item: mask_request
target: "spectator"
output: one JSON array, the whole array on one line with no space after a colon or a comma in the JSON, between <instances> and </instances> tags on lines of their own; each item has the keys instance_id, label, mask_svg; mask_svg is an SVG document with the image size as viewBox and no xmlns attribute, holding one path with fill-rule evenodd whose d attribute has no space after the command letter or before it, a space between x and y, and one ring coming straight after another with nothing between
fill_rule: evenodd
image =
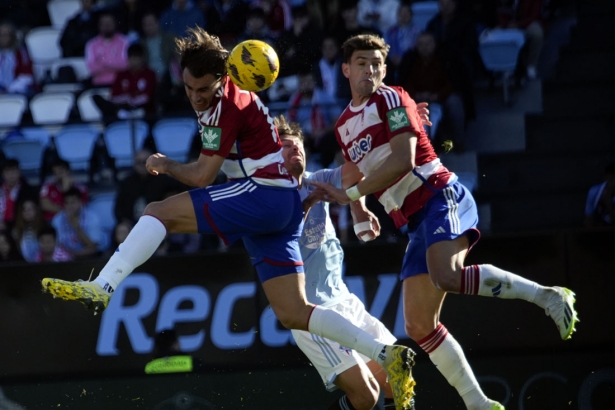
<instances>
[{"instance_id":1,"label":"spectator","mask_svg":"<svg viewBox=\"0 0 615 410\"><path fill-rule=\"evenodd\" d=\"M121 243L123 243L126 238L132 229L134 225L129 221L123 220L116 223L111 235L111 242L109 248L105 253L105 257L110 257L115 251Z\"/></svg>"},{"instance_id":2,"label":"spectator","mask_svg":"<svg viewBox=\"0 0 615 410\"><path fill-rule=\"evenodd\" d=\"M236 44L240 35L246 27L246 21L250 10L248 4L241 0L212 0L206 16L208 31L218 36L223 44Z\"/></svg>"},{"instance_id":3,"label":"spectator","mask_svg":"<svg viewBox=\"0 0 615 410\"><path fill-rule=\"evenodd\" d=\"M69 163L57 157L51 165L51 170L53 175L52 179L44 183L39 193L40 203L43 213L44 219L50 221L59 212L63 209L64 203L64 194L71 188L77 188L81 192L83 204L88 201L88 189L86 185L75 181L71 173Z\"/></svg>"},{"instance_id":4,"label":"spectator","mask_svg":"<svg viewBox=\"0 0 615 410\"><path fill-rule=\"evenodd\" d=\"M36 259L36 262L59 262L70 261L74 259L72 255L59 245L57 243L57 234L56 229L51 226L46 226L41 229L38 235L38 242L39 252Z\"/></svg>"},{"instance_id":5,"label":"spectator","mask_svg":"<svg viewBox=\"0 0 615 410\"><path fill-rule=\"evenodd\" d=\"M98 9L95 4L96 0L80 0L81 6L81 10L67 22L63 30L60 40L60 44L64 57L81 57L85 55L85 50L87 42L95 37L98 32L98 17L97 15Z\"/></svg>"},{"instance_id":6,"label":"spectator","mask_svg":"<svg viewBox=\"0 0 615 410\"><path fill-rule=\"evenodd\" d=\"M411 4L409 0L403 0L400 4L397 13L397 18L396 22L390 29L385 32L384 39L390 46L387 64L387 78L392 79L396 79L401 61L403 56L409 51L414 49L418 37L421 31L418 27L413 24ZM392 81L396 84L396 80Z\"/></svg>"},{"instance_id":7,"label":"spectator","mask_svg":"<svg viewBox=\"0 0 615 410\"><path fill-rule=\"evenodd\" d=\"M25 47L21 46L17 34L16 27L10 22L6 21L0 23L0 95L4 93L19 94L30 96L34 94L35 88L32 63Z\"/></svg>"},{"instance_id":8,"label":"spectator","mask_svg":"<svg viewBox=\"0 0 615 410\"><path fill-rule=\"evenodd\" d=\"M41 209L37 202L33 199L26 199L17 204L17 213L15 223L12 234L15 241L19 248L24 259L28 262L36 262L39 252L38 234L47 224L45 220Z\"/></svg>"},{"instance_id":9,"label":"spectator","mask_svg":"<svg viewBox=\"0 0 615 410\"><path fill-rule=\"evenodd\" d=\"M146 59L145 50L141 44L131 44L128 49L128 62L129 68L118 73L113 82L111 90L110 100L105 99L99 95L94 95L93 100L106 118L116 118L125 119L138 117L141 118L146 115L152 115L156 113L156 106L155 95L157 82L155 73L146 64Z\"/></svg>"},{"instance_id":10,"label":"spectator","mask_svg":"<svg viewBox=\"0 0 615 410\"><path fill-rule=\"evenodd\" d=\"M142 21L142 26L143 36L140 43L147 52L147 64L156 74L157 80L160 82L169 71L171 62L175 55L175 47L174 36L169 32L160 29L159 19L152 11L144 14Z\"/></svg>"},{"instance_id":11,"label":"spectator","mask_svg":"<svg viewBox=\"0 0 615 410\"><path fill-rule=\"evenodd\" d=\"M476 69L482 65L482 61L478 52L478 36L472 18L458 9L458 0L439 0L439 11L428 24L425 31L434 35L438 49L444 56L454 75L453 80L463 99L467 120L474 119L476 115L476 110L473 89L473 82Z\"/></svg>"},{"instance_id":12,"label":"spectator","mask_svg":"<svg viewBox=\"0 0 615 410\"><path fill-rule=\"evenodd\" d=\"M335 37L330 34L323 39L322 46L322 56L315 67L315 76L316 86L322 89L333 98L337 100L343 100L345 104L352 98L348 81L344 76L342 70L342 57L340 53L340 48Z\"/></svg>"},{"instance_id":13,"label":"spectator","mask_svg":"<svg viewBox=\"0 0 615 410\"><path fill-rule=\"evenodd\" d=\"M254 8L247 14L245 29L238 37L238 42L251 39L263 41L273 46L274 44L274 39L270 34L269 29L266 23L266 19L265 12L259 8Z\"/></svg>"},{"instance_id":14,"label":"spectator","mask_svg":"<svg viewBox=\"0 0 615 410\"><path fill-rule=\"evenodd\" d=\"M21 175L21 171L19 167L19 162L15 159L10 158L5 160L2 166L2 183L0 187L0 230L6 230L11 228L15 218L15 212L16 204L28 197L35 196L35 191Z\"/></svg>"},{"instance_id":15,"label":"spectator","mask_svg":"<svg viewBox=\"0 0 615 410\"><path fill-rule=\"evenodd\" d=\"M336 26L332 33L340 45L344 43L350 37L360 34L380 34L377 30L361 24L358 19L358 11L357 0L341 0L340 9L340 22Z\"/></svg>"},{"instance_id":16,"label":"spectator","mask_svg":"<svg viewBox=\"0 0 615 410\"><path fill-rule=\"evenodd\" d=\"M380 33L386 33L395 23L397 19L397 12L400 2L399 0L359 0L358 5L358 20L361 25L372 28Z\"/></svg>"},{"instance_id":17,"label":"spectator","mask_svg":"<svg viewBox=\"0 0 615 410\"><path fill-rule=\"evenodd\" d=\"M85 53L86 64L91 76L91 81L94 86L110 86L113 82L118 72L124 70L128 67L127 53L128 41L124 35L116 32L116 25L114 17L111 13L106 12L100 14L98 23L99 35L87 42Z\"/></svg>"},{"instance_id":18,"label":"spectator","mask_svg":"<svg viewBox=\"0 0 615 410\"><path fill-rule=\"evenodd\" d=\"M23 262L24 260L17 246L13 240L10 234L5 230L0 230L0 263Z\"/></svg>"},{"instance_id":19,"label":"spectator","mask_svg":"<svg viewBox=\"0 0 615 410\"><path fill-rule=\"evenodd\" d=\"M134 224L141 216L145 207L148 203L164 199L168 191L176 191L178 188L177 182L166 175L153 176L146 169L145 164L148 157L154 153L146 148L136 153L133 168L133 172L119 183L114 211L115 215L117 221L128 221Z\"/></svg>"},{"instance_id":20,"label":"spectator","mask_svg":"<svg viewBox=\"0 0 615 410\"><path fill-rule=\"evenodd\" d=\"M585 226L589 228L609 226L615 226L615 163L612 163L605 168L604 175L604 181L591 187L588 193L587 197L585 213Z\"/></svg>"},{"instance_id":21,"label":"spectator","mask_svg":"<svg viewBox=\"0 0 615 410\"><path fill-rule=\"evenodd\" d=\"M544 32L542 18L543 0L499 0L499 5L497 12L498 25L502 28L514 28L524 30L526 41L527 57L525 62L527 79L533 80L537 78L537 67L544 40Z\"/></svg>"},{"instance_id":22,"label":"spectator","mask_svg":"<svg viewBox=\"0 0 615 410\"><path fill-rule=\"evenodd\" d=\"M319 60L321 54L322 34L312 22L309 14L305 6L299 6L292 9L293 17L292 28L284 32L277 38L275 48L278 54L280 61L280 77L296 75L299 71L307 67L311 69L314 64Z\"/></svg>"},{"instance_id":23,"label":"spectator","mask_svg":"<svg viewBox=\"0 0 615 410\"><path fill-rule=\"evenodd\" d=\"M437 104L442 107L443 117L443 123L438 128L438 134L445 135L437 140L452 139L456 151L464 151L465 115L462 99L456 91L450 74L447 68L446 61L438 52L435 40L431 33L422 33L418 38L416 46L416 53L408 54L400 70L400 84L416 102L428 102L431 106ZM436 142L434 147L440 147L440 143ZM436 136L430 135L432 139Z\"/></svg>"},{"instance_id":24,"label":"spectator","mask_svg":"<svg viewBox=\"0 0 615 410\"><path fill-rule=\"evenodd\" d=\"M307 155L314 157L316 161L320 160L321 164L312 164L310 168L314 167L318 169L329 166L338 150L334 133L334 125L341 112L336 100L321 88L316 87L313 71L305 69L298 74L298 90L290 98L288 111L286 116L289 122L296 122L300 124L305 136L305 148L322 155Z\"/></svg>"},{"instance_id":25,"label":"spectator","mask_svg":"<svg viewBox=\"0 0 615 410\"><path fill-rule=\"evenodd\" d=\"M56 230L58 244L75 258L82 258L95 256L99 251L98 247L102 242L100 225L98 216L84 207L82 199L82 193L78 189L73 187L64 193L64 209L53 217L51 224Z\"/></svg>"},{"instance_id":26,"label":"spectator","mask_svg":"<svg viewBox=\"0 0 615 410\"><path fill-rule=\"evenodd\" d=\"M161 14L160 22L162 29L170 32L177 37L183 37L187 34L186 29L198 26L202 28L206 28L205 21L202 11L195 7L193 2L190 0L174 0L172 5Z\"/></svg>"},{"instance_id":27,"label":"spectator","mask_svg":"<svg viewBox=\"0 0 615 410\"><path fill-rule=\"evenodd\" d=\"M283 32L291 30L293 25L294 13L292 13L292 7L288 0L255 0L252 4L252 8L258 8L263 9L266 17L266 23L270 31L270 34L274 37L280 36Z\"/></svg>"},{"instance_id":28,"label":"spectator","mask_svg":"<svg viewBox=\"0 0 615 410\"><path fill-rule=\"evenodd\" d=\"M112 10L117 19L117 23L118 31L125 35L131 44L139 40L142 34L142 19L146 11L146 3L138 0L121 0L119 4Z\"/></svg>"}]
</instances>

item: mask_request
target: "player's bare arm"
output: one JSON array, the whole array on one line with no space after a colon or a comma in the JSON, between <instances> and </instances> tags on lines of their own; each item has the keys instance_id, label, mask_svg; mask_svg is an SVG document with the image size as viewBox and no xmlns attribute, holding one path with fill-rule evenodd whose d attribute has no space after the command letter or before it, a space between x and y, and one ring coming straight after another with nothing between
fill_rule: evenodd
<instances>
[{"instance_id":1,"label":"player's bare arm","mask_svg":"<svg viewBox=\"0 0 615 410\"><path fill-rule=\"evenodd\" d=\"M162 154L158 153L149 157L145 166L152 175L167 174L171 176L186 185L196 187L206 187L212 184L216 178L225 158L217 155L209 156L201 154L198 161L186 164L172 160Z\"/></svg>"},{"instance_id":2,"label":"player's bare arm","mask_svg":"<svg viewBox=\"0 0 615 410\"><path fill-rule=\"evenodd\" d=\"M359 191L361 196L364 196L381 190L391 185L401 176L411 171L414 167L414 161L417 137L412 133L406 132L397 135L390 140L391 153L378 169L374 173L357 184L356 186ZM343 189L339 189L329 184L315 181L309 181L315 186L325 189L330 197L341 204L349 204L351 200Z\"/></svg>"}]
</instances>

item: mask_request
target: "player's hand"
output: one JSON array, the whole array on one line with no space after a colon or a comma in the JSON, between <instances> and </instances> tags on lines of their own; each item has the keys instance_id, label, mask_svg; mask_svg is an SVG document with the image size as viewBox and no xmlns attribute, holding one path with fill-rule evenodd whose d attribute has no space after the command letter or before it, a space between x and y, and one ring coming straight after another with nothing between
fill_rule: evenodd
<instances>
[{"instance_id":1,"label":"player's hand","mask_svg":"<svg viewBox=\"0 0 615 410\"><path fill-rule=\"evenodd\" d=\"M378 219L375 214L368 210L367 209L365 215L361 216L357 215L354 221L354 227L355 233L360 240L364 242L370 241L376 238L380 235L381 227Z\"/></svg>"},{"instance_id":2,"label":"player's hand","mask_svg":"<svg viewBox=\"0 0 615 410\"><path fill-rule=\"evenodd\" d=\"M313 206L318 202L323 201L327 202L331 202L327 193L324 189L318 188L309 193L307 197L302 201L303 211L306 212Z\"/></svg>"},{"instance_id":3,"label":"player's hand","mask_svg":"<svg viewBox=\"0 0 615 410\"><path fill-rule=\"evenodd\" d=\"M346 194L345 190L338 188L328 183L321 182L317 181L306 181L311 185L321 189L325 191L327 195L327 200L330 202L334 201L340 203L338 204L344 205L350 203L351 201L347 194Z\"/></svg>"},{"instance_id":4,"label":"player's hand","mask_svg":"<svg viewBox=\"0 0 615 410\"><path fill-rule=\"evenodd\" d=\"M150 174L155 175L163 174L167 173L166 166L168 162L168 158L165 155L158 153L152 155L147 159L146 164L146 168Z\"/></svg>"},{"instance_id":5,"label":"player's hand","mask_svg":"<svg viewBox=\"0 0 615 410\"><path fill-rule=\"evenodd\" d=\"M432 126L432 124L429 118L429 112L428 108L427 108L429 104L426 102L422 102L417 104L417 111L422 121L423 125Z\"/></svg>"}]
</instances>

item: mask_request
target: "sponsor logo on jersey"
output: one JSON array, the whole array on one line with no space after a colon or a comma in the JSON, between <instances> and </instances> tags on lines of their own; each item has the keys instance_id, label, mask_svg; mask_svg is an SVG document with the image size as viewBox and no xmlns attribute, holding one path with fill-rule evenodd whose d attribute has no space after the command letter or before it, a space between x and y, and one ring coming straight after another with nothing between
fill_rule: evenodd
<instances>
[{"instance_id":1,"label":"sponsor logo on jersey","mask_svg":"<svg viewBox=\"0 0 615 410\"><path fill-rule=\"evenodd\" d=\"M401 107L393 109L386 114L387 115L389 127L391 131L395 131L410 124L407 114L404 107Z\"/></svg>"},{"instance_id":2,"label":"sponsor logo on jersey","mask_svg":"<svg viewBox=\"0 0 615 410\"><path fill-rule=\"evenodd\" d=\"M221 134L221 128L215 127L209 127L203 126L201 136L202 144L202 148L209 150L219 150L220 146Z\"/></svg>"},{"instance_id":3,"label":"sponsor logo on jersey","mask_svg":"<svg viewBox=\"0 0 615 410\"><path fill-rule=\"evenodd\" d=\"M353 142L352 146L348 147L348 154L351 160L355 163L359 162L364 155L368 153L371 149L372 136L369 133L367 136L357 141Z\"/></svg>"}]
</instances>

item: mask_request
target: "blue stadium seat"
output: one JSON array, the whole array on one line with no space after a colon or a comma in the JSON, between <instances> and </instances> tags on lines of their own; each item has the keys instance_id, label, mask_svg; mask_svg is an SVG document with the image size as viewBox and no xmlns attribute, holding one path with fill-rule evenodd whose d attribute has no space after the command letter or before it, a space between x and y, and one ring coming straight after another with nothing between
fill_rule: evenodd
<instances>
[{"instance_id":1,"label":"blue stadium seat","mask_svg":"<svg viewBox=\"0 0 615 410\"><path fill-rule=\"evenodd\" d=\"M197 123L195 119L191 118L172 118L159 120L154 126L152 132L156 147L159 152L176 161L183 162L187 161L194 138L197 132Z\"/></svg>"},{"instance_id":2,"label":"blue stadium seat","mask_svg":"<svg viewBox=\"0 0 615 410\"><path fill-rule=\"evenodd\" d=\"M96 141L99 136L99 131L91 125L81 124L67 125L60 129L54 138L58 156L62 159L68 162L72 171L89 171L90 167L90 161L92 157Z\"/></svg>"},{"instance_id":3,"label":"blue stadium seat","mask_svg":"<svg viewBox=\"0 0 615 410\"><path fill-rule=\"evenodd\" d=\"M115 160L115 165L116 169L120 168L131 167L134 161L134 153L133 146L137 151L141 149L149 133L149 127L146 122L139 120L135 120L131 125L131 121L120 121L112 123L104 130L103 137L109 156Z\"/></svg>"},{"instance_id":4,"label":"blue stadium seat","mask_svg":"<svg viewBox=\"0 0 615 410\"><path fill-rule=\"evenodd\" d=\"M99 244L99 250L104 251L108 250L111 243L111 237L116 223L116 219L114 213L114 209L116 197L116 192L107 192L93 195L87 205L87 209L88 209L97 215L100 223L100 227L103 233L103 243Z\"/></svg>"}]
</instances>

